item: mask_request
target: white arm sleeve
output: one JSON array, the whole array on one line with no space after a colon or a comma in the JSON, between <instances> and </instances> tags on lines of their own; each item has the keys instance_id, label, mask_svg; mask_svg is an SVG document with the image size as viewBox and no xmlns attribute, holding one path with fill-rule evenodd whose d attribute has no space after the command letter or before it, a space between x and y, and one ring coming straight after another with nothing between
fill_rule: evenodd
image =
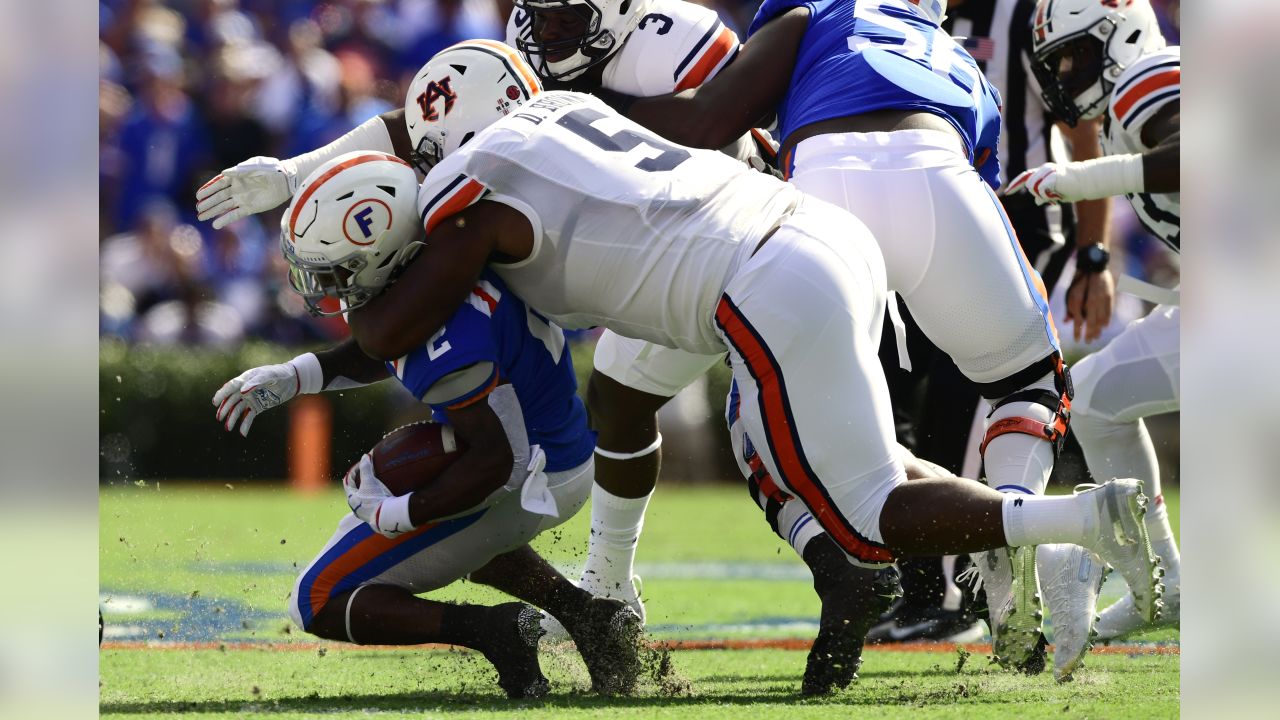
<instances>
[{"instance_id":1,"label":"white arm sleeve","mask_svg":"<svg viewBox=\"0 0 1280 720\"><path fill-rule=\"evenodd\" d=\"M489 406L501 421L513 454L513 467L508 483L497 492L510 492L518 490L526 478L531 452L526 428L521 407L513 386L509 384L503 384L494 389L487 398Z\"/></svg>"},{"instance_id":2,"label":"white arm sleeve","mask_svg":"<svg viewBox=\"0 0 1280 720\"><path fill-rule=\"evenodd\" d=\"M329 160L345 153L364 150L381 152L391 155L395 154L390 134L381 116L377 116L368 120L336 140L318 149L283 161L287 169L294 172L291 191L316 169Z\"/></svg>"}]
</instances>

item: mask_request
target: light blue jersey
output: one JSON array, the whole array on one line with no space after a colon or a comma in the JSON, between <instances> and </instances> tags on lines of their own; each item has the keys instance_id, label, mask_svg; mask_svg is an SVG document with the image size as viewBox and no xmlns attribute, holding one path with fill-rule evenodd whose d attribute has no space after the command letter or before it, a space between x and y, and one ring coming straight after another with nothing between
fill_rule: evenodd
<instances>
[{"instance_id":1,"label":"light blue jersey","mask_svg":"<svg viewBox=\"0 0 1280 720\"><path fill-rule=\"evenodd\" d=\"M479 363L490 363L493 369L488 378L478 380L474 387L454 388L448 397L433 396L431 405L438 421L445 421L444 410L464 406L486 395L499 382L510 382L520 403L530 444L539 444L547 455L547 471L554 472L575 468L593 455L596 434L587 428L585 407L576 393L576 380L563 331L523 303L492 271L485 270L467 300L428 342L387 365L389 369L419 401L446 376Z\"/></svg>"},{"instance_id":2,"label":"light blue jersey","mask_svg":"<svg viewBox=\"0 0 1280 720\"><path fill-rule=\"evenodd\" d=\"M974 59L937 24L941 14L939 0L764 0L748 31L752 35L769 21L795 7L807 7L810 12L809 26L799 49L789 89L777 111L779 135L783 142L796 129L821 121L888 109L916 110L934 113L950 121L965 141L970 161L992 188L999 186L999 163L996 152L1000 126L1000 99L997 91L985 80Z\"/></svg>"}]
</instances>

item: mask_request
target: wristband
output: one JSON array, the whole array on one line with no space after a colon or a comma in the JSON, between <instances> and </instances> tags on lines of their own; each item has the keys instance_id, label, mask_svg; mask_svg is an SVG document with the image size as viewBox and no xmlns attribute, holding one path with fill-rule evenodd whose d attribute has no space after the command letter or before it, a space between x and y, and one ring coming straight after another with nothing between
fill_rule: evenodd
<instances>
[{"instance_id":1,"label":"wristband","mask_svg":"<svg viewBox=\"0 0 1280 720\"><path fill-rule=\"evenodd\" d=\"M317 356L313 353L305 353L294 358L287 363L297 374L299 384L298 389L298 394L313 394L321 392L323 388L323 370Z\"/></svg>"},{"instance_id":2,"label":"wristband","mask_svg":"<svg viewBox=\"0 0 1280 720\"><path fill-rule=\"evenodd\" d=\"M390 497L381 503L375 513L373 526L379 533L388 532L403 533L416 529L410 519L409 507L412 493Z\"/></svg>"}]
</instances>

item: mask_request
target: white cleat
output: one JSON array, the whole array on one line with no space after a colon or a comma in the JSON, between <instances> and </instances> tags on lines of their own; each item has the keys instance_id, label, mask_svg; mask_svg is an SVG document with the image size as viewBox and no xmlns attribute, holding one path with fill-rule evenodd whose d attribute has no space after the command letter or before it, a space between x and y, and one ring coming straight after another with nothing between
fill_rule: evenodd
<instances>
[{"instance_id":1,"label":"white cleat","mask_svg":"<svg viewBox=\"0 0 1280 720\"><path fill-rule=\"evenodd\" d=\"M1036 654L1041 638L1042 614L1036 569L1036 548L1031 546L1016 548L1001 548L974 554L973 558L987 596L994 657L1002 667L1038 673L1044 666L1030 662Z\"/></svg>"},{"instance_id":2,"label":"white cleat","mask_svg":"<svg viewBox=\"0 0 1280 720\"><path fill-rule=\"evenodd\" d=\"M1102 610L1095 629L1098 641L1110 641L1153 626L1144 623L1136 607L1132 593L1127 593L1122 599ZM1180 606L1180 594L1179 589L1175 583L1162 598L1164 606L1155 626L1175 626L1179 624Z\"/></svg>"},{"instance_id":3,"label":"white cleat","mask_svg":"<svg viewBox=\"0 0 1280 720\"><path fill-rule=\"evenodd\" d=\"M1164 571L1160 558L1153 553L1144 519L1147 499L1142 493L1142 482L1135 479L1116 479L1099 486L1081 485L1076 488L1077 495L1090 497L1095 503L1098 520L1090 546L1102 559L1121 573L1130 588L1135 610L1144 624L1151 624L1161 615Z\"/></svg>"},{"instance_id":4,"label":"white cleat","mask_svg":"<svg viewBox=\"0 0 1280 720\"><path fill-rule=\"evenodd\" d=\"M1104 575L1105 566L1095 554L1079 546L1064 544L1053 544L1038 546L1038 561L1044 599L1053 626L1054 648L1054 678L1060 682L1071 680L1075 671L1080 667L1085 655L1092 646L1091 633L1094 621L1098 594Z\"/></svg>"},{"instance_id":5,"label":"white cleat","mask_svg":"<svg viewBox=\"0 0 1280 720\"><path fill-rule=\"evenodd\" d=\"M641 599L642 582L640 576L634 575L629 583L620 582L610 583L597 581L594 577L584 577L573 584L596 596L621 600L639 616L643 629L646 618L644 603ZM545 633L542 639L549 642L566 642L571 640L569 633L558 620L548 613L543 613L542 628Z\"/></svg>"}]
</instances>

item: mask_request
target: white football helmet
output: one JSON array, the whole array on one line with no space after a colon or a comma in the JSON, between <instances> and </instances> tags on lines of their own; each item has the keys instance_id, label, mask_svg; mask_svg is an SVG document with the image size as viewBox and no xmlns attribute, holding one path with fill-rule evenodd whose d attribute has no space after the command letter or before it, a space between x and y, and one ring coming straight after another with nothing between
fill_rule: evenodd
<instances>
[{"instance_id":1,"label":"white football helmet","mask_svg":"<svg viewBox=\"0 0 1280 720\"><path fill-rule=\"evenodd\" d=\"M414 148L413 163L425 173L438 162L468 141L474 135L541 92L541 86L532 70L516 51L504 44L490 40L467 40L436 53L419 71L408 88L405 104L405 122Z\"/></svg>"},{"instance_id":2,"label":"white football helmet","mask_svg":"<svg viewBox=\"0 0 1280 720\"><path fill-rule=\"evenodd\" d=\"M517 11L529 14L529 21L516 39L517 47L543 81L567 81L578 77L588 69L605 61L620 49L630 34L648 13L652 0L514 0ZM567 53L564 57L552 58Z\"/></svg>"},{"instance_id":3,"label":"white football helmet","mask_svg":"<svg viewBox=\"0 0 1280 720\"><path fill-rule=\"evenodd\" d=\"M1051 111L1074 128L1079 119L1095 119L1104 112L1116 81L1122 72L1142 56L1166 46L1154 12L1148 0L1039 0L1032 20L1033 69L1041 87L1042 96Z\"/></svg>"},{"instance_id":4,"label":"white football helmet","mask_svg":"<svg viewBox=\"0 0 1280 720\"><path fill-rule=\"evenodd\" d=\"M312 315L331 316L361 306L382 291L422 244L423 231L417 211L417 177L411 166L395 156L377 152L361 151L340 155L317 168L299 186L281 222L281 248L290 267L289 276L291 287L303 297ZM320 303L326 297L338 298L345 307L322 310Z\"/></svg>"}]
</instances>

